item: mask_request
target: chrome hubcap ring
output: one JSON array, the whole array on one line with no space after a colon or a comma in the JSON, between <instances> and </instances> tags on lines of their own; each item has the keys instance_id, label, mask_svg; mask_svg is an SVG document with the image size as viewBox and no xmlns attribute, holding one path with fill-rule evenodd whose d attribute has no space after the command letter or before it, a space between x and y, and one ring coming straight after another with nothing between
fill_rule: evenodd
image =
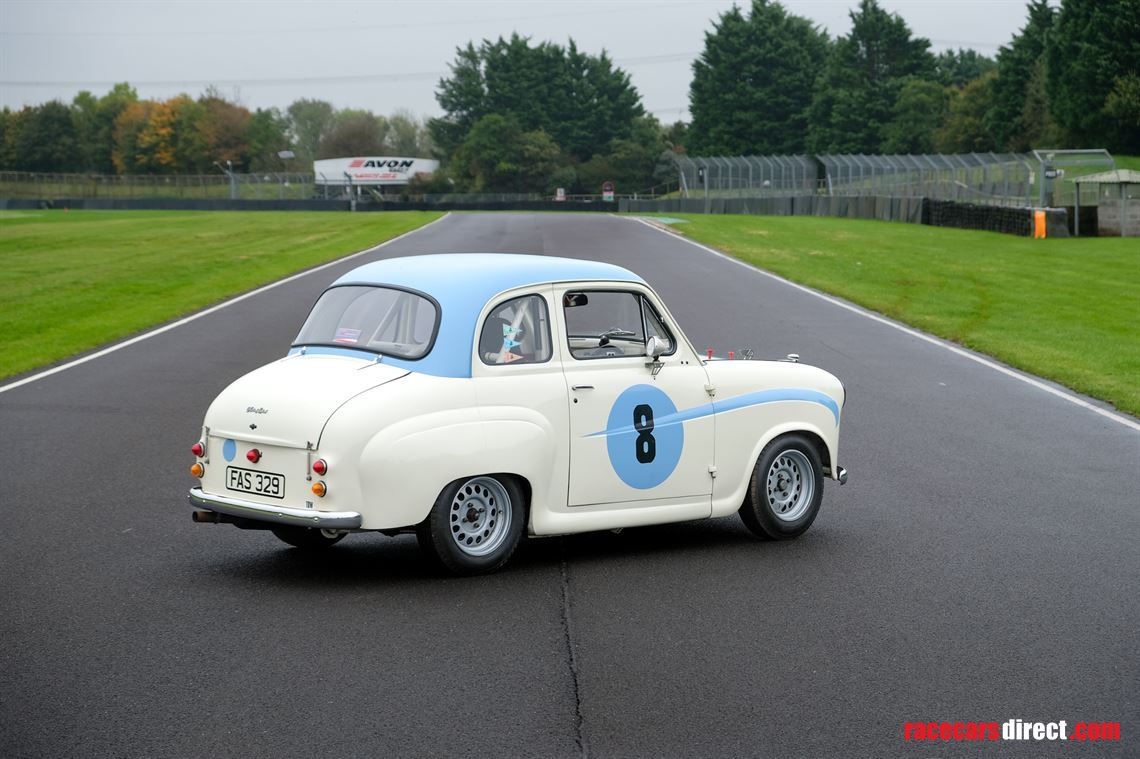
<instances>
[{"instance_id":1,"label":"chrome hubcap ring","mask_svg":"<svg viewBox=\"0 0 1140 759\"><path fill-rule=\"evenodd\" d=\"M812 466L806 455L797 449L788 449L781 452L776 456L767 473L766 482L766 493L769 509L775 517L783 521L792 522L801 518L808 509L814 497L815 481Z\"/></svg>"},{"instance_id":2,"label":"chrome hubcap ring","mask_svg":"<svg viewBox=\"0 0 1140 759\"><path fill-rule=\"evenodd\" d=\"M448 519L451 538L460 551L470 556L485 556L497 550L506 539L511 527L512 514L510 498L503 484L491 477L477 477L468 480L461 485L451 502Z\"/></svg>"}]
</instances>

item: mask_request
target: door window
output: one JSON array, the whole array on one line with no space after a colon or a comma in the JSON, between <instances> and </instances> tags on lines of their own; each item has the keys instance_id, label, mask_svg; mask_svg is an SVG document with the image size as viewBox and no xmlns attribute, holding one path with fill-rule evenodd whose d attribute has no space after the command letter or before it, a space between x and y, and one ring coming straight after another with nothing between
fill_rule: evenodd
<instances>
[{"instance_id":1,"label":"door window","mask_svg":"<svg viewBox=\"0 0 1140 759\"><path fill-rule=\"evenodd\" d=\"M630 356L644 356L647 336L655 335L669 343L668 355L675 351L675 342L652 305L640 294L620 291L593 290L568 292L564 295L563 302L569 347L572 356L577 359L612 358Z\"/></svg>"}]
</instances>

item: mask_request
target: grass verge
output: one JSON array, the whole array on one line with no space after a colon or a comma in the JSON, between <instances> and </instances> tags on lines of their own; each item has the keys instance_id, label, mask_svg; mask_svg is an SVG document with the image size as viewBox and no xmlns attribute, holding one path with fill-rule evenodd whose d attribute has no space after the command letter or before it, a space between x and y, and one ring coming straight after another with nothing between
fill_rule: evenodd
<instances>
[{"instance_id":1,"label":"grass verge","mask_svg":"<svg viewBox=\"0 0 1140 759\"><path fill-rule=\"evenodd\" d=\"M35 212L0 212L0 266L5 278L4 302L0 312L0 378L15 375L165 322L302 269L372 246L436 219L440 213L410 212L339 214L324 212L285 212L39 211Z\"/></svg>"},{"instance_id":2,"label":"grass verge","mask_svg":"<svg viewBox=\"0 0 1140 759\"><path fill-rule=\"evenodd\" d=\"M677 214L689 222L675 227L682 234L787 278L836 295L1102 400L1134 415L1140 415L1140 248L1135 239L1099 238L1034 240L999 234L895 223L827 218Z\"/></svg>"}]
</instances>

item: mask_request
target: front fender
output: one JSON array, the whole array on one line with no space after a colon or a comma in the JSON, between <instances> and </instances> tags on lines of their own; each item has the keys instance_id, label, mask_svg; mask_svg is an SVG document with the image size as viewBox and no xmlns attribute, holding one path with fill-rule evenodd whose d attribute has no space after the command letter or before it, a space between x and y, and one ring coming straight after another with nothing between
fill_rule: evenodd
<instances>
[{"instance_id":1,"label":"front fender","mask_svg":"<svg viewBox=\"0 0 1140 759\"><path fill-rule=\"evenodd\" d=\"M782 423L768 428L752 447L746 459L747 465L743 472L743 476L735 480L719 481L713 504L713 516L726 516L736 512L744 501L753 471L764 448L775 439L790 433L807 433L823 442L824 449L821 458L832 463L829 470L825 463L825 475L838 480L837 468L834 464L837 460L837 435L834 429L828 434L816 423L799 420Z\"/></svg>"}]
</instances>

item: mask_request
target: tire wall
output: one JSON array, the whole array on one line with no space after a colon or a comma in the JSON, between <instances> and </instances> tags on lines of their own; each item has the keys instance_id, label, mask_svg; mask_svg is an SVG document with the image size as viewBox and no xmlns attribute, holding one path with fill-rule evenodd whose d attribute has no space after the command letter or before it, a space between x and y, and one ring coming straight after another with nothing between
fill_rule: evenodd
<instances>
[{"instance_id":1,"label":"tire wall","mask_svg":"<svg viewBox=\"0 0 1140 759\"><path fill-rule=\"evenodd\" d=\"M860 196L791 196L785 197L742 198L677 198L653 200L620 200L620 211L635 213L695 213L833 217L892 221L990 231L1025 236L1032 235L1035 208L1010 208L934 200L918 197ZM1046 209L1048 237L1066 237L1071 235L1067 209ZM1084 215L1082 215L1082 233L1084 229Z\"/></svg>"}]
</instances>

